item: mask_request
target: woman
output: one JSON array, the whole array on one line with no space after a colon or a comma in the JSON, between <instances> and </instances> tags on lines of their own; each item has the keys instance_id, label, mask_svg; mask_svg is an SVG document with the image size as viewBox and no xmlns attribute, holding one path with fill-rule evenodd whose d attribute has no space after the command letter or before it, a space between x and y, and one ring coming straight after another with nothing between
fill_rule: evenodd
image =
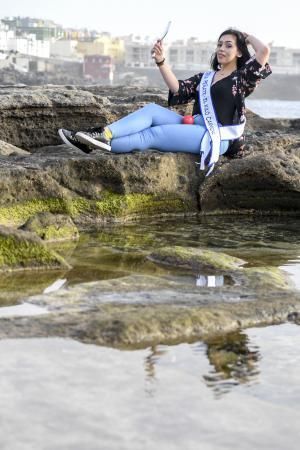
<instances>
[{"instance_id":1,"label":"woman","mask_svg":"<svg viewBox=\"0 0 300 450\"><path fill-rule=\"evenodd\" d=\"M253 36L234 29L228 29L219 36L216 51L212 58L211 64L213 71L197 74L186 80L178 80L166 62L162 42L157 41L152 50L157 65L165 82L169 89L168 105L172 106L187 103L194 99L193 115L194 123L191 127L183 123L183 118L180 114L155 104L150 104L103 128L96 128L84 131L73 132L61 129L59 133L63 141L88 153L94 148L99 148L116 153L123 153L139 150L155 149L174 152L180 151L202 155L201 164L203 170L207 165L210 173L218 159L219 155L240 155L244 142L243 132L245 124L245 98L252 93L260 80L267 77L272 71L267 63L270 51L268 46ZM256 53L251 57L247 45L251 45Z\"/></svg>"}]
</instances>

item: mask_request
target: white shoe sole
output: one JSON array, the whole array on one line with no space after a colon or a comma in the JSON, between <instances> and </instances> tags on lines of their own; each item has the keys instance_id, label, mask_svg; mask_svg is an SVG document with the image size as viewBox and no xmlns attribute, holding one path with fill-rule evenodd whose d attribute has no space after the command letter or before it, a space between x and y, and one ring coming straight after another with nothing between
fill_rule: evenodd
<instances>
[{"instance_id":1,"label":"white shoe sole","mask_svg":"<svg viewBox=\"0 0 300 450\"><path fill-rule=\"evenodd\" d=\"M94 139L89 136L83 132L77 132L75 136L80 142L86 144L86 145L90 145L96 148L108 151L109 153L111 150L111 146L100 141Z\"/></svg>"},{"instance_id":2,"label":"white shoe sole","mask_svg":"<svg viewBox=\"0 0 300 450\"><path fill-rule=\"evenodd\" d=\"M71 143L65 136L63 132L63 129L59 129L58 132L59 135L62 141L67 145L72 148L77 149L75 150L80 150L80 149Z\"/></svg>"}]
</instances>

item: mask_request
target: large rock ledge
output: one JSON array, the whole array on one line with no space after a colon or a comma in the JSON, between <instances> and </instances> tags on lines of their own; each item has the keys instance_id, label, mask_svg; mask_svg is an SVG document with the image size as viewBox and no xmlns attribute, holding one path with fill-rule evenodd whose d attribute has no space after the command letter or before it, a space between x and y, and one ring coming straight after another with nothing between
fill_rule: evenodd
<instances>
[{"instance_id":1,"label":"large rock ledge","mask_svg":"<svg viewBox=\"0 0 300 450\"><path fill-rule=\"evenodd\" d=\"M62 127L76 129L108 123L142 106L146 103L153 102L166 105L166 94L158 89L150 89L146 90L131 87L107 88L93 86L89 87L63 86L37 87L0 87L0 116L1 122L0 139L21 148L28 150L44 146L55 145L62 143L57 134L57 129Z\"/></svg>"},{"instance_id":2,"label":"large rock ledge","mask_svg":"<svg viewBox=\"0 0 300 450\"><path fill-rule=\"evenodd\" d=\"M46 87L0 88L0 155L0 225L20 226L37 213L46 212L68 215L80 227L93 226L111 221L119 222L142 217L172 214L225 214L231 213L300 214L300 179L299 120L266 120L248 112L248 141L246 155L240 159L221 158L212 176L206 178L198 171L197 156L182 153L138 152L131 154L109 155L94 151L89 156L60 144L57 132L58 127L77 128L110 122L150 102L156 102L166 106L166 92L161 92L157 89L85 87L44 86Z\"/></svg>"},{"instance_id":3,"label":"large rock ledge","mask_svg":"<svg viewBox=\"0 0 300 450\"><path fill-rule=\"evenodd\" d=\"M243 158L231 161L223 158L213 176L207 178L200 188L200 198L201 210L206 213L237 213L292 214L299 215L300 207L300 137L299 128L285 131L273 130L255 132L248 137L248 146Z\"/></svg>"},{"instance_id":4,"label":"large rock ledge","mask_svg":"<svg viewBox=\"0 0 300 450\"><path fill-rule=\"evenodd\" d=\"M69 149L66 145L42 149L26 157L14 156L0 158L0 224L8 226L21 226L31 217L40 212L49 212L69 215L78 226L84 227L111 222L123 222L129 219L151 216L198 213L198 199L199 177L195 163L197 159L184 154L139 153L132 155L107 155L95 152L88 156L79 151Z\"/></svg>"},{"instance_id":5,"label":"large rock ledge","mask_svg":"<svg viewBox=\"0 0 300 450\"><path fill-rule=\"evenodd\" d=\"M271 287L266 283L267 290L249 286L247 291L236 286L218 289L200 288L183 285L179 283L163 280L157 277L135 275L117 279L82 284L50 294L38 295L27 299L30 303L47 308L50 313L33 317L0 318L0 338L8 338L57 336L76 339L82 342L124 348L143 348L160 343L173 343L191 340L208 340L215 336L254 326L281 323L288 320L297 321L300 315L300 294L288 288Z\"/></svg>"}]
</instances>

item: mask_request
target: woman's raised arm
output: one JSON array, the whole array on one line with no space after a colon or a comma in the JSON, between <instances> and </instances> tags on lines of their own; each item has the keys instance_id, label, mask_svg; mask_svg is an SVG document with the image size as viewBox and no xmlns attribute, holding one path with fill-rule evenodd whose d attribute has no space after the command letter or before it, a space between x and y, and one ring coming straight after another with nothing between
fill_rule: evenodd
<instances>
[{"instance_id":1,"label":"woman's raised arm","mask_svg":"<svg viewBox=\"0 0 300 450\"><path fill-rule=\"evenodd\" d=\"M245 33L244 34L246 41L246 43L251 45L253 48L255 52L255 56L257 61L263 66L267 63L269 58L270 52L270 47L266 44L265 44L258 39L252 35Z\"/></svg>"},{"instance_id":2,"label":"woman's raised arm","mask_svg":"<svg viewBox=\"0 0 300 450\"><path fill-rule=\"evenodd\" d=\"M170 90L173 93L177 93L179 89L179 83L176 76L175 75L172 71L168 64L165 61L164 51L162 42L161 41L157 41L154 46L151 52L154 56L155 61L158 66L162 76L167 86Z\"/></svg>"}]
</instances>

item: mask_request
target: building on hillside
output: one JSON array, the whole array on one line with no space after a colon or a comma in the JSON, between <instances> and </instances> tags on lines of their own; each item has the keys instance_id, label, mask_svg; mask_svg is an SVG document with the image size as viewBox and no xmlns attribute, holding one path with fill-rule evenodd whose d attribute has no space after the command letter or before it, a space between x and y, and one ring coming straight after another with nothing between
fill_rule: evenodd
<instances>
[{"instance_id":1,"label":"building on hillside","mask_svg":"<svg viewBox=\"0 0 300 450\"><path fill-rule=\"evenodd\" d=\"M0 51L0 70L5 68L10 67L11 63L10 62L7 54L2 51Z\"/></svg>"},{"instance_id":2,"label":"building on hillside","mask_svg":"<svg viewBox=\"0 0 300 450\"><path fill-rule=\"evenodd\" d=\"M97 34L95 31L91 31L87 29L78 29L68 28L64 28L63 31L63 35L61 39L66 40L75 40L77 41L81 39L82 40L88 39L95 38Z\"/></svg>"},{"instance_id":3,"label":"building on hillside","mask_svg":"<svg viewBox=\"0 0 300 450\"><path fill-rule=\"evenodd\" d=\"M20 38L16 36L8 39L7 46L8 51L14 51L24 55L28 55L45 58L50 58L50 41L43 41L36 39L36 35L28 35Z\"/></svg>"},{"instance_id":4,"label":"building on hillside","mask_svg":"<svg viewBox=\"0 0 300 450\"><path fill-rule=\"evenodd\" d=\"M188 69L195 70L208 68L211 57L215 49L215 43L211 42L200 42L195 38L190 38L188 41L180 40L175 41L169 44L165 42L164 44L166 57L170 65L175 69ZM153 45L153 40L148 37L144 38L131 35L125 38L125 66L129 68L146 68L155 67L151 52Z\"/></svg>"},{"instance_id":5,"label":"building on hillside","mask_svg":"<svg viewBox=\"0 0 300 450\"><path fill-rule=\"evenodd\" d=\"M15 37L15 33L13 30L9 30L9 27L1 21L0 22L0 51L5 52L9 51L8 50L8 43L9 39L11 39Z\"/></svg>"},{"instance_id":6,"label":"building on hillside","mask_svg":"<svg viewBox=\"0 0 300 450\"><path fill-rule=\"evenodd\" d=\"M186 41L180 40L173 42L169 45L168 52L168 60L170 64L174 69L207 70L210 65L210 61L212 56L215 51L215 42L201 42L196 39L192 37Z\"/></svg>"},{"instance_id":7,"label":"building on hillside","mask_svg":"<svg viewBox=\"0 0 300 450\"><path fill-rule=\"evenodd\" d=\"M140 36L129 35L123 38L125 46L125 58L124 63L125 67L130 68L142 68L153 67L154 65L153 59L151 54L151 50L153 46L153 41L149 39L149 37L144 38Z\"/></svg>"},{"instance_id":8,"label":"building on hillside","mask_svg":"<svg viewBox=\"0 0 300 450\"><path fill-rule=\"evenodd\" d=\"M50 57L61 58L74 59L78 59L83 58L78 54L77 49L78 42L77 40L65 39L59 39L61 40L57 40L50 43Z\"/></svg>"},{"instance_id":9,"label":"building on hillside","mask_svg":"<svg viewBox=\"0 0 300 450\"><path fill-rule=\"evenodd\" d=\"M6 17L2 19L2 22L8 26L10 30L14 30L17 36L27 35L30 34L34 34L37 40L45 41L53 38L57 39L63 37L63 30L62 26L57 24L50 20L37 19L28 17Z\"/></svg>"},{"instance_id":10,"label":"building on hillside","mask_svg":"<svg viewBox=\"0 0 300 450\"><path fill-rule=\"evenodd\" d=\"M277 46L271 46L271 51L270 55L269 62L272 68L273 73L284 74L300 74L300 49L296 49Z\"/></svg>"},{"instance_id":11,"label":"building on hillside","mask_svg":"<svg viewBox=\"0 0 300 450\"><path fill-rule=\"evenodd\" d=\"M103 55L99 55L85 55L84 57L83 70L84 78L92 82L96 82L102 84L113 84L114 74L114 65L111 56Z\"/></svg>"},{"instance_id":12,"label":"building on hillside","mask_svg":"<svg viewBox=\"0 0 300 450\"><path fill-rule=\"evenodd\" d=\"M82 56L94 55L111 56L115 63L122 63L124 59L125 48L124 47L124 41L119 38L115 38L111 37L108 33L103 33L103 34L95 38L86 39L78 41L77 50L78 53L84 55Z\"/></svg>"}]
</instances>

